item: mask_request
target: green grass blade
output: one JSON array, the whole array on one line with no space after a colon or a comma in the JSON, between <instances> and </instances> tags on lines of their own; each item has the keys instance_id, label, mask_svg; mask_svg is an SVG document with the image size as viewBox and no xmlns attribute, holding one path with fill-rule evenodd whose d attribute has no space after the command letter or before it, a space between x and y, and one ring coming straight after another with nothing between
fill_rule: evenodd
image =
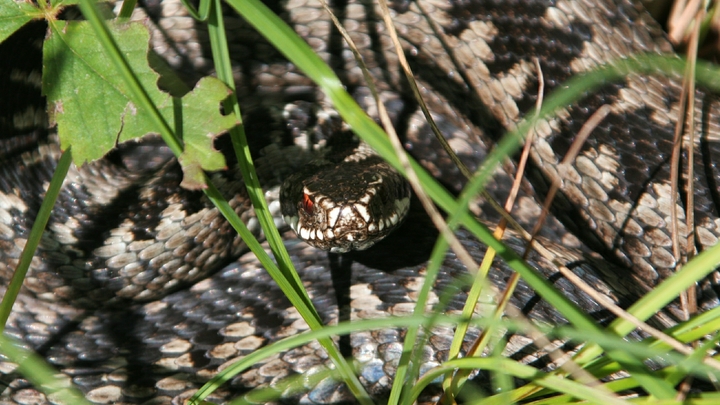
<instances>
[{"instance_id":1,"label":"green grass blade","mask_svg":"<svg viewBox=\"0 0 720 405\"><path fill-rule=\"evenodd\" d=\"M445 373L460 369L473 370L489 370L514 376L514 377L533 381L539 385L550 388L555 391L570 394L574 397L594 404L605 405L610 404L623 405L625 402L595 389L573 381L542 372L531 366L524 365L512 360L502 357L479 358L475 357L450 360L437 367L424 375L416 385L412 387L412 398L417 399L422 391L434 380ZM484 398L484 404L495 403ZM501 397L507 398L502 394Z\"/></svg>"},{"instance_id":2,"label":"green grass blade","mask_svg":"<svg viewBox=\"0 0 720 405\"><path fill-rule=\"evenodd\" d=\"M240 168L257 217L260 223L266 238L277 261L283 277L287 278L293 286L294 294L301 300L305 302L304 308L299 308L304 319L315 318L320 323L319 316L312 306L312 303L299 277L285 248L281 237L276 227L264 196L264 191L259 183L243 126L241 125L231 129L230 134ZM229 50L222 18L222 8L219 0L208 0L214 3L209 12L208 27L213 57L218 78L228 85L233 91L225 104L225 108L234 112L237 117L241 117L240 109L236 96Z\"/></svg>"},{"instance_id":3,"label":"green grass blade","mask_svg":"<svg viewBox=\"0 0 720 405\"><path fill-rule=\"evenodd\" d=\"M22 348L22 345L12 340L4 335L0 335L0 353L7 357L9 361L18 364L18 371L23 375L36 387L42 387L43 391L52 403L87 405L91 404L84 397L82 393L71 385L68 381L69 377L61 378L58 377L58 372L51 367L39 356L35 353Z\"/></svg>"},{"instance_id":4,"label":"green grass blade","mask_svg":"<svg viewBox=\"0 0 720 405\"><path fill-rule=\"evenodd\" d=\"M261 260L272 278L276 281L290 301L297 309L299 313L314 331L323 327L321 320L300 280L278 232L264 198L264 193L257 179L244 130L241 125L231 130L231 136L241 170L258 219L279 265L274 266ZM236 116L240 117L240 109L234 94L234 83L219 0L210 5L208 24L212 51L218 77L233 89L233 93L225 104L226 108L235 112ZM341 355L330 338L322 338L320 342L334 362L343 379L355 396L363 402L368 403L369 397L348 363ZM202 400L210 391L203 388L193 399ZM241 235L245 241L251 236ZM215 204L225 205L221 200Z\"/></svg>"},{"instance_id":5,"label":"green grass blade","mask_svg":"<svg viewBox=\"0 0 720 405\"><path fill-rule=\"evenodd\" d=\"M664 307L695 283L717 269L720 265L720 243L696 256L679 271L655 287L628 309L628 312L640 319L645 320L652 316L660 309ZM634 326L628 321L619 318L608 327L622 337L634 329Z\"/></svg>"},{"instance_id":6,"label":"green grass blade","mask_svg":"<svg viewBox=\"0 0 720 405\"><path fill-rule=\"evenodd\" d=\"M342 322L336 325L331 325L317 330L313 330L280 340L250 354L235 362L216 375L208 384L219 385L246 369L263 360L296 347L306 344L314 340L319 340L333 336L349 334L353 332L391 328L416 327L428 322L428 315L409 315L411 316L356 320L351 322ZM438 315L435 320L436 324L451 325L463 320L460 316ZM488 326L492 320L473 319L472 324L479 326Z\"/></svg>"},{"instance_id":7,"label":"green grass blade","mask_svg":"<svg viewBox=\"0 0 720 405\"><path fill-rule=\"evenodd\" d=\"M12 309L14 303L21 288L26 275L42 236L59 193L72 161L72 156L69 148L61 155L47 191L34 222L26 243L21 254L20 260L6 291L0 304L0 334L2 334Z\"/></svg>"}]
</instances>

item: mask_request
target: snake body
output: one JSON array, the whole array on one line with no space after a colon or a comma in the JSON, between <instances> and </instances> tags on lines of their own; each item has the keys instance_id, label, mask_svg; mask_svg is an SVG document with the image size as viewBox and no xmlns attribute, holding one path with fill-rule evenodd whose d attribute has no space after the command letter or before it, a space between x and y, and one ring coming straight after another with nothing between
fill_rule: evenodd
<instances>
[{"instance_id":1,"label":"snake body","mask_svg":"<svg viewBox=\"0 0 720 405\"><path fill-rule=\"evenodd\" d=\"M123 146L101 162L72 170L34 265L6 331L40 353L92 401L99 403L180 403L220 369L263 346L308 328L210 203L195 192L181 190L179 168L166 149L153 142ZM443 0L392 3L392 9L401 42L435 120L468 165L475 169L490 146L520 121L537 100L541 81L547 94L570 78L608 60L641 52L673 52L656 23L638 6L627 1ZM587 281L617 303L629 304L674 272L669 211L679 201L671 194L669 160L680 92L679 80L636 74L606 85L536 126L530 173L533 187L542 195L550 181L560 181L562 193L545 235L571 247L553 245L554 253ZM411 313L436 236L428 218L412 203L403 226L366 251L328 256L288 234L285 245L324 322L338 321L338 307L350 307L349 320ZM285 145L287 132L323 133L325 124L314 119L307 103L328 106L313 84L245 24L231 19L230 41L238 69L239 97L248 116L246 132L257 134L253 151L260 161L289 160L297 145ZM457 193L465 181L436 146L400 71L385 29L372 5L350 1L334 6L378 82L379 93L412 154ZM0 201L0 278L7 283L39 204L38 198L60 154L45 126L19 125L4 113ZM319 3L299 0L272 5L335 69L359 104L374 117L377 111L355 63ZM698 91L695 160L696 250L715 245L718 237L716 202L717 105L711 95ZM154 31L155 49L190 80L207 69L201 31L187 31L193 20L179 10L176 2L164 1L139 11L163 29ZM346 344L357 362L361 380L371 395L382 399L389 391L402 348L403 330L384 329L354 333ZM274 384L292 374L310 374L331 361L317 343L310 343L257 364L211 396L220 403L259 385ZM528 261L578 305L602 323L610 314L555 270L548 258L532 253ZM0 360L5 387L0 402L25 404L53 401L20 377L13 363ZM561 314L521 282L510 304L538 322L565 322ZM287 401L314 403L353 402L346 386L327 378L301 394L293 393ZM572 168L556 169L580 127L603 104L612 111L594 130ZM236 171L214 174L234 208L251 227L256 223ZM436 327L428 333L421 372L445 360L453 331ZM508 356L543 368L552 363L525 338L514 335L506 349ZM447 253L433 293L438 295L468 273L453 253ZM286 165L260 164L261 176L278 184L311 157ZM527 189L520 198L519 222L530 227L539 209ZM702 309L718 305L713 277L700 284L698 301ZM477 262L486 249L461 229L456 236ZM487 188L500 200L506 195L510 176L501 170ZM503 289L512 271L499 262L488 276L493 286ZM466 293L457 288L445 311L460 311ZM683 312L676 304L658 321L670 325ZM32 36L29 28L2 45L3 61L15 39ZM479 201L477 209L489 220L496 219L487 205ZM22 111L29 122L43 122L43 114ZM509 246L522 251L524 242L510 237ZM299 236L314 235L318 245L318 232L298 230ZM39 59L21 69L39 69ZM16 113L11 101L2 110ZM471 329L468 342L480 333ZM689 230L679 227L684 240Z\"/></svg>"}]
</instances>

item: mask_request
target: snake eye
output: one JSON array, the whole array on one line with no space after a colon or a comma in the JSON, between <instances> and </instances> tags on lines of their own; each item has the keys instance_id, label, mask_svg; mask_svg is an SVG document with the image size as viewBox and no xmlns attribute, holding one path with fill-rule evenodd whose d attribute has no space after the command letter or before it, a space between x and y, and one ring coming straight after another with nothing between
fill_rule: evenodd
<instances>
[{"instance_id":1,"label":"snake eye","mask_svg":"<svg viewBox=\"0 0 720 405\"><path fill-rule=\"evenodd\" d=\"M313 211L314 203L311 198L308 194L303 194L303 202L302 200L303 207L305 211L308 215L312 215Z\"/></svg>"}]
</instances>

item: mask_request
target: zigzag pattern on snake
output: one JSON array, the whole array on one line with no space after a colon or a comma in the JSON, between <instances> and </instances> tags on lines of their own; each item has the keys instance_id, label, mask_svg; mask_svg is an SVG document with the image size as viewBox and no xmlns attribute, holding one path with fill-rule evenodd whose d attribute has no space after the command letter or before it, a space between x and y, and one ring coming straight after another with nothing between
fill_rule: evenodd
<instances>
[{"instance_id":1,"label":"zigzag pattern on snake","mask_svg":"<svg viewBox=\"0 0 720 405\"><path fill-rule=\"evenodd\" d=\"M156 141L124 146L99 163L73 170L7 331L46 358L95 403L172 403L188 398L221 367L263 346L308 328L210 203L198 194L180 189L178 165ZM533 57L538 58L547 94L570 77L612 59L640 52L673 52L656 23L639 6L621 1L439 1L394 2L394 19L407 54L435 119L468 166L475 169L491 146L535 104L539 83ZM608 85L535 127L537 139L532 152L532 186L526 184L519 202L519 222L530 228L539 209L531 189L542 193L578 129L600 105L610 105L611 113L593 132L573 167L563 174L558 220L551 220L544 235L569 247L551 245L554 252L588 282L615 301L626 306L671 274L675 267L669 228L669 209L677 203L669 187L669 159L680 91L677 80L635 75ZM349 305L351 320L411 312L436 233L415 201L404 226L367 251L336 256L317 251L289 234L285 244L325 323L338 321L338 306ZM275 186L296 167L267 165L293 143L292 133L326 133L325 122L312 117L329 106L314 85L240 20L229 20L230 39L247 126L269 195L278 195ZM20 94L34 82L15 82L10 94L19 97L2 99L0 189L0 277L6 286L39 203L38 198L59 154L46 130L18 125L17 116L43 118L41 113L7 116L29 102ZM376 10L366 3L349 1L333 7L362 51L396 127L411 153L456 193L465 182L435 143L401 74ZM338 73L357 102L374 117L376 109L354 61L318 2L296 0L272 5ZM696 250L714 245L720 235L716 200L717 106L713 96L698 90L695 185ZM176 1L150 2L137 15L162 29L153 31L155 50L190 81L207 72L209 51ZM402 348L403 331L394 329L354 333L344 344L357 361L361 381L377 399L387 395ZM221 403L255 387L331 364L318 344L308 344L256 365L216 392L210 399ZM528 261L600 323L610 319L609 313L558 273L546 259L534 253ZM1 403L41 403L52 401L21 377L13 364L0 360L4 388ZM533 319L556 323L565 319L522 282L510 304ZM329 379L286 401L316 403L353 401L345 386ZM429 333L422 371L444 361L453 331L438 327ZM516 334L505 349L508 356L543 368L552 362L527 339ZM453 254L447 253L435 291L437 295L468 273ZM225 193L250 226L256 223L241 183L226 181ZM715 275L698 285L699 308L717 306ZM42 37L43 28L27 27L1 46L0 55L13 55L13 41ZM499 201L505 198L509 175L500 170L488 188ZM486 250L463 230L457 235L478 263ZM494 287L503 288L512 272L501 262L488 276ZM667 327L684 315L680 307L674 304L654 321ZM461 309L466 295L460 289L448 304L448 313ZM488 221L498 220L482 200L476 209ZM22 61L28 65L2 69L39 70L40 60ZM237 180L233 170L214 175L223 180ZM511 237L509 245L521 252L524 243ZM467 343L479 334L472 329ZM426 394L433 399L438 386Z\"/></svg>"}]
</instances>

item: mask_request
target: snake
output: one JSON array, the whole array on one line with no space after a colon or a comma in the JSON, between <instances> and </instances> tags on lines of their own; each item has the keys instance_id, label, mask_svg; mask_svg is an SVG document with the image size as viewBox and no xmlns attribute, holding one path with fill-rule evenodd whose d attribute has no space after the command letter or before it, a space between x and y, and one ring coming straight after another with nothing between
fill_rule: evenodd
<instances>
[{"instance_id":1,"label":"snake","mask_svg":"<svg viewBox=\"0 0 720 405\"><path fill-rule=\"evenodd\" d=\"M42 356L93 403L182 403L222 368L266 345L309 329L270 277L214 207L199 192L180 189L181 171L170 151L153 137L139 143L124 144L100 161L72 168L5 332ZM561 186L552 214L539 236L566 265L612 301L626 307L673 274L681 259L672 253L671 208L684 205L670 186L670 163L675 123L680 115L681 78L635 73L610 82L534 125L529 168L514 214L521 225L531 228L541 211L539 200L555 181ZM399 39L435 121L465 164L474 170L506 132L514 129L538 101L540 89L549 94L569 79L610 61L640 53L675 54L657 22L640 5L629 1L537 0L395 1L390 6ZM338 205L299 172L338 161L316 150L303 155L297 140L349 132L317 87L242 20L229 19L228 30L246 128L273 211L285 216L297 233L285 233L285 246L325 324L411 313L438 233L402 181L391 188L389 209L375 222L369 218L369 194L384 194L374 188L353 199L354 222L368 228L372 222L383 240L348 232L335 247L327 243L335 233L310 227L311 217L340 218ZM37 48L46 28L30 24L1 44L3 86L11 97L2 97L0 189L0 278L6 287L60 153L52 128L48 129L38 80L41 59L7 57ZM437 144L403 75L378 9L368 2L347 1L332 6L362 54L389 114L408 151L451 192L460 193L466 180ZM207 34L174 0L145 3L134 15L153 29L153 48L190 83L210 72L209 51L202 43ZM351 54L319 2L297 0L269 5L333 67L354 99L374 118L378 109ZM694 142L695 251L703 251L717 243L717 105L711 93L698 89ZM356 332L343 343L354 358L362 385L379 402L388 395L403 348L404 330L389 328ZM292 375L310 375L320 367L334 367L317 341L270 357L237 376L207 399L221 404L256 387L273 385ZM532 251L526 261L600 324L613 319L606 309L565 277L548 257ZM33 386L14 364L0 357L3 403L48 403L54 397ZM446 253L432 292L452 291L443 311L458 314L468 291L454 284L469 273L455 253ZM567 320L521 280L509 304L535 321L557 324ZM236 169L213 174L232 207L257 235L261 233ZM349 388L331 377L283 400L292 403L354 403ZM421 370L431 369L447 359L453 328L428 329ZM520 334L511 337L505 350L509 358L544 369L554 361ZM572 166L558 166L581 127L603 105L611 112L593 129ZM509 193L512 161L497 169L486 189L500 201ZM717 306L716 276L710 276L697 284L697 304L701 311ZM355 156L372 160L369 183L377 184L386 166L351 135ZM474 260L480 261L487 249L462 228L455 235ZM504 288L513 273L506 263L497 260L487 279L497 289ZM682 306L674 302L654 321L668 327L685 318ZM474 214L493 224L501 218L488 202L473 201ZM524 239L510 236L506 244L518 251L525 249ZM482 332L469 329L466 346ZM438 400L437 384L426 395ZM680 226L681 241L692 231ZM276 188L284 182L303 187Z\"/></svg>"}]
</instances>

